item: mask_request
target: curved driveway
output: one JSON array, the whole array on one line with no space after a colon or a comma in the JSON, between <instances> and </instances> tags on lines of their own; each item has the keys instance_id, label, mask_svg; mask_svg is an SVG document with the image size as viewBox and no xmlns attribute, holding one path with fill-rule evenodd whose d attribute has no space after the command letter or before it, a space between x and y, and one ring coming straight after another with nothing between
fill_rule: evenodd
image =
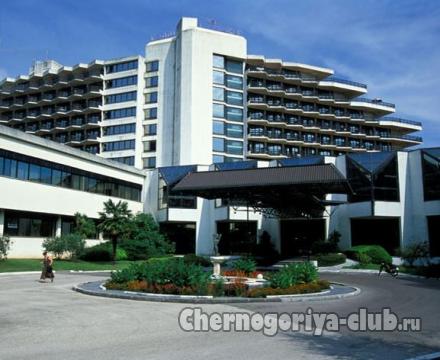
<instances>
[{"instance_id":1,"label":"curved driveway","mask_svg":"<svg viewBox=\"0 0 440 360\"><path fill-rule=\"evenodd\" d=\"M189 333L181 331L177 321L179 312L187 305L183 304L145 302L94 297L74 292L70 288L78 283L105 278L105 274L80 274L58 273L55 284L42 284L35 281L38 275L0 275L0 360L17 359L222 359L230 358L251 359L404 359L423 354L440 351L440 280L394 279L385 275L379 278L375 275L357 274L322 274L323 278L359 286L363 290L359 296L339 300L315 301L308 303L271 303L224 305L201 305L205 311L230 312L299 312L311 307L316 311L332 311L344 316L362 307L368 307L370 311L377 311L384 307L389 307L401 317L418 316L422 318L422 331L418 333L352 333L347 330L340 333L315 336L303 333L280 333L273 337L267 337L259 333L239 333L229 332Z\"/></svg>"}]
</instances>

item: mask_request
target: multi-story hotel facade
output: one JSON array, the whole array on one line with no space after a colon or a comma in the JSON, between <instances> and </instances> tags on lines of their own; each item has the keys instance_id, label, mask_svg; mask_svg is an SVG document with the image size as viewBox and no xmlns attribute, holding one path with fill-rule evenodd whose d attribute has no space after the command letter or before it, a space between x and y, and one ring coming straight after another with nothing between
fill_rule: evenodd
<instances>
[{"instance_id":1,"label":"multi-story hotel facade","mask_svg":"<svg viewBox=\"0 0 440 360\"><path fill-rule=\"evenodd\" d=\"M408 147L421 144L422 138L411 133L422 130L421 122L402 119L395 112L396 106L378 98L366 99L367 85L335 77L332 69L247 54L247 39L237 34L199 26L196 18L182 18L173 34L149 42L145 48L145 56L134 56L111 60L98 60L70 67L49 61L35 63L28 75L5 79L0 84L0 125L12 126L17 143L22 130L30 134L22 137L29 145L24 155L32 154L36 135L48 147L65 148L67 165L71 156L80 157L83 149L100 167L107 159L120 173L116 178L143 174L140 203L132 209L152 213L176 245L178 252L212 253L213 235L222 233L227 252L240 252L247 241L257 242L262 231L267 231L278 249L285 256L294 255L297 248L293 238L325 239L332 230L342 233L341 245L345 248L365 240L366 229L383 229L390 240L386 247L392 250L417 241L428 241L438 234L435 217L440 215L440 204L436 196L428 201L426 197L426 156L434 163L438 158L432 150L406 151ZM243 171L262 168L320 166L330 163L356 192L340 194L319 194L329 201L317 218L292 218L269 216L259 208L226 200L202 198L188 192L173 190L190 173ZM53 232L59 234L63 215L70 217L55 206L36 208L24 198L19 211L48 214L55 220ZM0 176L26 187L36 186L31 178L17 179L2 165ZM0 208L4 213L17 210L1 196ZM3 233L16 236L3 216ZM49 192L59 193L48 181L39 183ZM9 140L7 145L0 143L0 149L13 152L15 147ZM38 153L34 156L51 162L52 155ZM83 182L84 202L91 192ZM84 212L96 219L96 203L93 210ZM78 164L81 173L92 171L86 166ZM428 177L437 179L434 164ZM110 196L121 198L119 190ZM33 238L43 239L43 232ZM390 197L382 194L392 192Z\"/></svg>"}]
</instances>

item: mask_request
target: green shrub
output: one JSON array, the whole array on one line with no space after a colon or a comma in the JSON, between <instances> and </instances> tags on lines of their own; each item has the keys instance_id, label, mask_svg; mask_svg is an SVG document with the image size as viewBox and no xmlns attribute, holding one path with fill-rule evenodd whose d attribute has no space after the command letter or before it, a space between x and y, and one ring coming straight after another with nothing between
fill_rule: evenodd
<instances>
[{"instance_id":1,"label":"green shrub","mask_svg":"<svg viewBox=\"0 0 440 360\"><path fill-rule=\"evenodd\" d=\"M359 245L353 247L346 251L347 257L354 260L359 260L359 252L368 255L371 259L371 263L377 264L381 264L383 262L388 263L392 263L392 258L388 252L381 246L377 245Z\"/></svg>"},{"instance_id":2,"label":"green shrub","mask_svg":"<svg viewBox=\"0 0 440 360\"><path fill-rule=\"evenodd\" d=\"M415 261L419 259L424 259L429 257L429 245L426 241L422 243L414 244L405 248L401 251L401 256L405 262L406 262L411 266L413 266Z\"/></svg>"},{"instance_id":3,"label":"green shrub","mask_svg":"<svg viewBox=\"0 0 440 360\"><path fill-rule=\"evenodd\" d=\"M253 259L249 258L240 258L233 263L233 267L236 271L240 271L249 274L255 271L256 271L256 263Z\"/></svg>"},{"instance_id":4,"label":"green shrub","mask_svg":"<svg viewBox=\"0 0 440 360\"><path fill-rule=\"evenodd\" d=\"M112 273L110 282L119 284L134 280L142 281L146 281L149 286L159 286L172 284L180 288L190 287L196 294L207 294L210 280L210 275L199 265L185 263L183 259L174 258L169 260L129 264L130 266L122 270Z\"/></svg>"},{"instance_id":5,"label":"green shrub","mask_svg":"<svg viewBox=\"0 0 440 360\"><path fill-rule=\"evenodd\" d=\"M372 263L372 260L370 256L365 253L362 253L360 252L355 254L355 259L362 265L366 265Z\"/></svg>"},{"instance_id":6,"label":"green shrub","mask_svg":"<svg viewBox=\"0 0 440 360\"><path fill-rule=\"evenodd\" d=\"M318 266L322 267L323 266L332 266L341 264L345 263L346 259L346 255L339 253L329 253L327 254L319 254L314 257L318 262Z\"/></svg>"},{"instance_id":7,"label":"green shrub","mask_svg":"<svg viewBox=\"0 0 440 360\"><path fill-rule=\"evenodd\" d=\"M12 242L8 236L0 236L0 260L2 259L6 259L11 246L13 242Z\"/></svg>"},{"instance_id":8,"label":"green shrub","mask_svg":"<svg viewBox=\"0 0 440 360\"><path fill-rule=\"evenodd\" d=\"M196 254L188 254L184 255L183 259L185 263L199 265L205 267L211 266L212 265L210 261L204 257L195 255Z\"/></svg>"},{"instance_id":9,"label":"green shrub","mask_svg":"<svg viewBox=\"0 0 440 360\"><path fill-rule=\"evenodd\" d=\"M149 214L140 213L133 218L130 223L127 231L120 246L125 250L130 260L144 260L153 257L162 256L174 253L174 245L168 241L166 237L159 231L159 228L153 217Z\"/></svg>"},{"instance_id":10,"label":"green shrub","mask_svg":"<svg viewBox=\"0 0 440 360\"><path fill-rule=\"evenodd\" d=\"M57 237L49 238L44 241L42 245L45 250L54 254L58 258L59 258L66 254L69 258L74 259L81 256L83 254L85 246L85 240L78 234L73 233Z\"/></svg>"},{"instance_id":11,"label":"green shrub","mask_svg":"<svg viewBox=\"0 0 440 360\"><path fill-rule=\"evenodd\" d=\"M112 259L112 246L110 242L104 242L99 244L98 244L91 247L85 248L83 253L80 258L86 261L94 261L98 262L111 261ZM116 261L120 261L127 260L127 255L124 249L121 248L117 248L116 255Z\"/></svg>"},{"instance_id":12,"label":"green shrub","mask_svg":"<svg viewBox=\"0 0 440 360\"><path fill-rule=\"evenodd\" d=\"M271 274L268 274L268 278L273 288L287 288L299 284L304 283L308 283L314 281L318 279L318 275L316 267L312 264L308 262L302 262L300 263L294 263L290 264Z\"/></svg>"}]
</instances>

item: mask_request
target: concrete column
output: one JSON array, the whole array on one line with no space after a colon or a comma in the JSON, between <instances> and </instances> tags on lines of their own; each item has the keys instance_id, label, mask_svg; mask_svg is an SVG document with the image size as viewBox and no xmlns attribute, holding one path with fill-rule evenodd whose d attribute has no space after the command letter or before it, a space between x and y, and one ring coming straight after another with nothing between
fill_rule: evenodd
<instances>
[{"instance_id":1,"label":"concrete column","mask_svg":"<svg viewBox=\"0 0 440 360\"><path fill-rule=\"evenodd\" d=\"M60 216L57 218L56 225L55 236L58 237L60 237L62 233L62 220Z\"/></svg>"},{"instance_id":2,"label":"concrete column","mask_svg":"<svg viewBox=\"0 0 440 360\"><path fill-rule=\"evenodd\" d=\"M4 232L4 210L0 209L0 236L3 236Z\"/></svg>"}]
</instances>

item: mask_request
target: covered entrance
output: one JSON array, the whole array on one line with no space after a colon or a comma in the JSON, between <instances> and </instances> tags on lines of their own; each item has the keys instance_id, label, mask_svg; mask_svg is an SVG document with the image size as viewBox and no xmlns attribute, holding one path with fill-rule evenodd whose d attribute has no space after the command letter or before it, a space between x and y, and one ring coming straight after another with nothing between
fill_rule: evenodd
<instances>
[{"instance_id":1,"label":"covered entrance","mask_svg":"<svg viewBox=\"0 0 440 360\"><path fill-rule=\"evenodd\" d=\"M217 233L222 234L221 240L219 243L219 253L225 255L236 255L254 253L257 242L257 221L217 221Z\"/></svg>"},{"instance_id":2,"label":"covered entrance","mask_svg":"<svg viewBox=\"0 0 440 360\"><path fill-rule=\"evenodd\" d=\"M172 243L176 244L175 245L176 254L191 254L195 253L196 247L196 222L163 222L159 224L160 226L160 231L164 233Z\"/></svg>"},{"instance_id":3,"label":"covered entrance","mask_svg":"<svg viewBox=\"0 0 440 360\"><path fill-rule=\"evenodd\" d=\"M324 238L324 214L327 206L340 205L341 201L326 200L326 194L345 194L350 193L351 189L346 179L333 164L319 164L292 166L278 166L263 168L252 168L217 171L194 172L188 174L174 186L173 191L178 191L183 194L201 197L212 200L221 199L231 207L245 207L250 210L261 213L266 218L282 219L282 232L283 252L287 256L295 254L298 250L297 246L299 242L294 239L299 237L303 243L300 247L307 247L306 243ZM248 225L233 225L235 231L227 230L229 222L224 223L218 222L217 231L226 233L228 239L225 243L225 248L219 252L230 252L241 247L238 237L234 241L235 234L243 233Z\"/></svg>"},{"instance_id":4,"label":"covered entrance","mask_svg":"<svg viewBox=\"0 0 440 360\"><path fill-rule=\"evenodd\" d=\"M400 221L399 217L371 217L369 218L351 218L351 238L352 246L361 245L379 245L385 248L389 253L394 254L396 250L400 247Z\"/></svg>"},{"instance_id":5,"label":"covered entrance","mask_svg":"<svg viewBox=\"0 0 440 360\"><path fill-rule=\"evenodd\" d=\"M323 241L325 238L325 219L298 219L294 220L281 220L280 223L281 247L281 257L289 257L307 254L307 252L311 249L311 245L316 241Z\"/></svg>"}]
</instances>

